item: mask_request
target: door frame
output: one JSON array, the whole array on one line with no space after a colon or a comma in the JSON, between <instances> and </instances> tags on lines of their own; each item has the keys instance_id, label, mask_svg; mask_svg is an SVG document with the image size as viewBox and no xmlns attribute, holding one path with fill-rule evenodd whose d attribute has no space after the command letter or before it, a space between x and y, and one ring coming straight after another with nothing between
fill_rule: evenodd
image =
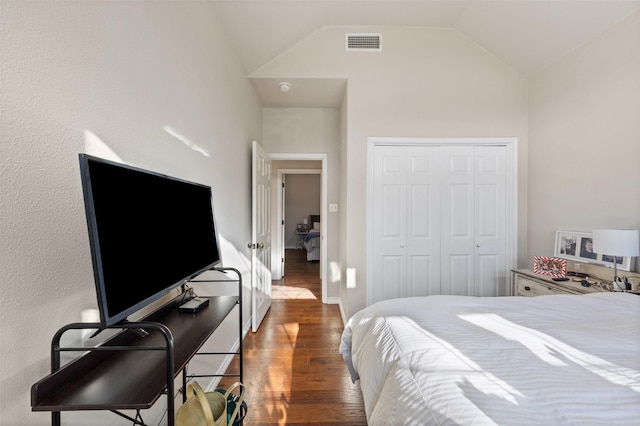
<instances>
[{"instance_id":1,"label":"door frame","mask_svg":"<svg viewBox=\"0 0 640 426\"><path fill-rule=\"evenodd\" d=\"M320 271L322 299L322 303L328 303L326 272L327 266L327 248L329 239L327 222L328 216L328 210L327 193L328 187L327 166L328 156L324 153L269 153L271 160L282 160L303 161L307 160L316 161L321 161L321 198L320 202L321 228L321 248ZM283 216L282 195L282 191L276 191L278 194L276 218L278 224L282 223ZM278 250L280 251L279 255L284 256L284 243L282 240L281 232L278 232L277 241ZM281 188L282 184L281 177L283 175L278 172L278 188ZM281 267L281 262L272 262L272 271L274 267ZM318 169L295 169L308 171Z\"/></svg>"},{"instance_id":2,"label":"door frame","mask_svg":"<svg viewBox=\"0 0 640 426\"><path fill-rule=\"evenodd\" d=\"M511 295L512 279L510 271L516 267L518 255L518 246L517 242L518 230L518 138L516 137L438 138L388 137L367 137L367 175L366 180L367 190L366 227L367 235L373 235L373 190L374 168L374 150L376 146L498 146L505 146L505 166L506 218L505 241L506 247L505 266L506 288L498 290L498 294ZM367 306L371 304L372 296L372 288L373 266L372 261L374 250L372 239L368 238L366 244L366 285L367 291L366 300Z\"/></svg>"}]
</instances>

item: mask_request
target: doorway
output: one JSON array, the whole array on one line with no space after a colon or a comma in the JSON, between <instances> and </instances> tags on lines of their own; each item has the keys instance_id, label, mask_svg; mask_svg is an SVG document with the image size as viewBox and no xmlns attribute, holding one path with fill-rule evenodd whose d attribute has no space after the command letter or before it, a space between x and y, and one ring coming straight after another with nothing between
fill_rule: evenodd
<instances>
[{"instance_id":1,"label":"doorway","mask_svg":"<svg viewBox=\"0 0 640 426\"><path fill-rule=\"evenodd\" d=\"M321 169L306 169L294 170L286 169L280 171L283 184L280 189L282 193L283 207L282 232L285 249L297 249L308 252L310 247L309 231L313 230L313 220L316 216L320 218L321 186L320 177ZM307 256L309 261L319 261L320 257L318 251L316 256ZM283 269L284 275L286 275L286 269Z\"/></svg>"},{"instance_id":2,"label":"doorway","mask_svg":"<svg viewBox=\"0 0 640 426\"><path fill-rule=\"evenodd\" d=\"M272 243L272 274L274 281L282 278L284 272L286 242L284 234L284 228L287 220L293 220L296 226L303 217L286 218L284 208L284 193L281 189L287 174L320 174L320 190L319 213L321 219L319 224L321 239L319 264L319 272L321 284L321 295L323 303L327 303L327 288L326 275L328 237L327 232L327 214L328 210L327 201L327 154L269 154L274 163L273 172L272 197L276 194L277 198L272 200L273 212L272 229L276 230Z\"/></svg>"}]
</instances>

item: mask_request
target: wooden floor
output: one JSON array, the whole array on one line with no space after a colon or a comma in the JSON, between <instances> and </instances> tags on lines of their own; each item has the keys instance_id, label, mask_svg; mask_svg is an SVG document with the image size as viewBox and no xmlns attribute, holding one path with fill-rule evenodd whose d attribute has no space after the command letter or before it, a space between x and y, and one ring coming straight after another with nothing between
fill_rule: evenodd
<instances>
[{"instance_id":1,"label":"wooden floor","mask_svg":"<svg viewBox=\"0 0 640 426\"><path fill-rule=\"evenodd\" d=\"M244 377L248 406L248 412L243 425L296 425L311 424L334 425L367 425L360 389L351 382L342 357L338 351L343 326L338 305L326 305L321 302L321 282L319 276L319 262L306 262L306 252L302 250L287 250L285 260L285 279L273 282L272 305L257 333L248 333L244 341ZM225 379L220 386L226 388L233 380ZM232 363L229 371L234 371Z\"/></svg>"}]
</instances>

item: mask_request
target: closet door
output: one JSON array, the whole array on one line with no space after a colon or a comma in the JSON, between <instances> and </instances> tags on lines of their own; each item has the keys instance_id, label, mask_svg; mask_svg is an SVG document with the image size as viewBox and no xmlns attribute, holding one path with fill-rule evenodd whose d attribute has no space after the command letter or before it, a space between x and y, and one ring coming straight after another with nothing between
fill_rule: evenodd
<instances>
[{"instance_id":1,"label":"closet door","mask_svg":"<svg viewBox=\"0 0 640 426\"><path fill-rule=\"evenodd\" d=\"M443 168L442 175L442 203L443 209L441 221L442 238L441 249L442 258L441 289L441 294L454 295L469 295L474 284L474 202L474 156L473 147L457 146L442 148L441 152Z\"/></svg>"},{"instance_id":2,"label":"closet door","mask_svg":"<svg viewBox=\"0 0 640 426\"><path fill-rule=\"evenodd\" d=\"M375 172L373 177L374 183L373 244L374 248L373 261L373 286L371 296L371 303L392 298L401 297L404 293L406 277L406 261L404 244L405 234L404 212L406 201L405 189L406 179L404 172L406 168L406 147L397 148L386 146L377 146L375 150Z\"/></svg>"},{"instance_id":3,"label":"closet door","mask_svg":"<svg viewBox=\"0 0 640 426\"><path fill-rule=\"evenodd\" d=\"M485 296L496 296L498 289L504 287L507 278L505 272L506 253L505 148L498 146L455 146L441 148L442 161L445 166L442 175L442 242L441 246L442 264L442 294Z\"/></svg>"},{"instance_id":4,"label":"closet door","mask_svg":"<svg viewBox=\"0 0 640 426\"><path fill-rule=\"evenodd\" d=\"M480 146L475 148L475 239L475 281L473 289L469 294L477 296L499 296L499 289L507 288L506 257L506 147L494 146Z\"/></svg>"},{"instance_id":5,"label":"closet door","mask_svg":"<svg viewBox=\"0 0 640 426\"><path fill-rule=\"evenodd\" d=\"M425 296L435 294L440 294L440 209L440 196L439 183L440 167L437 147L418 146L407 148L406 158L407 166L405 171L406 179L406 187L407 207L405 211L406 231L406 250L405 254L407 261L406 293L402 296Z\"/></svg>"},{"instance_id":6,"label":"closet door","mask_svg":"<svg viewBox=\"0 0 640 426\"><path fill-rule=\"evenodd\" d=\"M447 146L425 145L421 146L375 145L373 158L372 195L372 267L370 303L392 298L441 294L488 296L497 296L498 289L506 286L506 190L505 146Z\"/></svg>"},{"instance_id":7,"label":"closet door","mask_svg":"<svg viewBox=\"0 0 640 426\"><path fill-rule=\"evenodd\" d=\"M371 302L400 297L435 294L439 293L440 258L439 226L439 208L437 147L419 146L414 147L376 146L374 157L373 226L374 230L373 241L374 250L373 257L373 287L371 295Z\"/></svg>"}]
</instances>

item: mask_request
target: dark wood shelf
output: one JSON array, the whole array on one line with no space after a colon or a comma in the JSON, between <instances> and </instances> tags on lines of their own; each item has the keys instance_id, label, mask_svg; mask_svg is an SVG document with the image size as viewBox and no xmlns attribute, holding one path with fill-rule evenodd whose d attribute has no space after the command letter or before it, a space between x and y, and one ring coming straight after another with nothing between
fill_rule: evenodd
<instances>
[{"instance_id":1,"label":"dark wood shelf","mask_svg":"<svg viewBox=\"0 0 640 426\"><path fill-rule=\"evenodd\" d=\"M116 351L102 352L96 351L87 353L34 384L31 391L32 411L53 411L143 409L150 408L165 391L167 386L166 367L167 352L162 350L135 350L125 349ZM174 340L174 377L183 370L189 361L239 302L239 296L218 296L210 298L210 304L196 314L179 313L177 308L179 301L175 300L143 320L163 324L170 330ZM149 335L142 337L127 329L101 346L161 347L166 345L164 338L158 330L149 330Z\"/></svg>"}]
</instances>

